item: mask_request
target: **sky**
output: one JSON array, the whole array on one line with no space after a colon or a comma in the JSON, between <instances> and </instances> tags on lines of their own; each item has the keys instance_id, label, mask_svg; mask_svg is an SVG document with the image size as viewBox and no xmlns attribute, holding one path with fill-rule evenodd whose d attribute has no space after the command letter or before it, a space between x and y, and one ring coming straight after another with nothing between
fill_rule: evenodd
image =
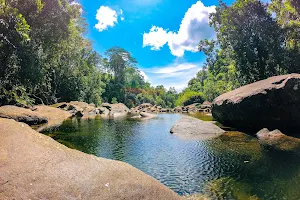
<instances>
[{"instance_id":1,"label":"sky","mask_svg":"<svg viewBox=\"0 0 300 200\"><path fill-rule=\"evenodd\" d=\"M88 24L88 31L86 37L92 41L93 47L97 52L103 55L105 51L111 47L116 46L122 47L131 53L138 61L138 67L146 80L155 86L164 84L165 88L174 87L179 91L187 87L188 81L195 76L202 66L205 61L205 57L203 53L197 52L197 46L200 40L205 39L211 39L215 37L215 33L208 23L209 14L215 12L216 5L218 4L218 0L127 0L78 0L83 8L83 15L86 19ZM224 3L231 4L232 0L225 0Z\"/></svg>"}]
</instances>

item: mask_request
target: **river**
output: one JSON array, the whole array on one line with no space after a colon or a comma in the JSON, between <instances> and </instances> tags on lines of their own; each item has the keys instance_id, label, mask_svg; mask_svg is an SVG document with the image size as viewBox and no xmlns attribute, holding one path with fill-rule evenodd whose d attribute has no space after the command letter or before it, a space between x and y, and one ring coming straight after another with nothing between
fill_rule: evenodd
<instances>
[{"instance_id":1,"label":"river","mask_svg":"<svg viewBox=\"0 0 300 200\"><path fill-rule=\"evenodd\" d=\"M180 114L160 114L157 118L147 121L127 119L117 120L105 120L101 119L89 120L74 119L65 121L57 130L45 133L64 145L87 153L106 158L123 161L130 164L157 179L162 183L181 195L185 195L201 193L215 199L274 199L300 200L300 156L296 153L280 151L261 146L256 138L239 132L229 132L219 138L208 141L202 141L184 140L171 134L170 129L181 116Z\"/></svg>"}]
</instances>

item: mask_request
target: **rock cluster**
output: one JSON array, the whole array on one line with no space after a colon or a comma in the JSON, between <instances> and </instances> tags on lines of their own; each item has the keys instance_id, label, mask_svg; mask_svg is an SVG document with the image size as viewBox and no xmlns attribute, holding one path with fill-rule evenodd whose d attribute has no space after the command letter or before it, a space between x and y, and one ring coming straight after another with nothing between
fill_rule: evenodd
<instances>
[{"instance_id":1,"label":"rock cluster","mask_svg":"<svg viewBox=\"0 0 300 200\"><path fill-rule=\"evenodd\" d=\"M144 103L136 107L131 109L131 113L139 113L143 112L150 113L168 113L173 111L170 109L163 108L160 106L155 105L153 106L152 104L148 103Z\"/></svg>"},{"instance_id":2,"label":"rock cluster","mask_svg":"<svg viewBox=\"0 0 300 200\"><path fill-rule=\"evenodd\" d=\"M140 105L136 107L131 109L130 112L133 114L137 114L141 112L154 113L198 113L196 112L210 113L211 111L211 103L207 101L205 101L205 102L201 104L199 103L192 104L187 106L179 106L173 109L165 108L160 107L162 106L153 105L149 103L145 103Z\"/></svg>"},{"instance_id":3,"label":"rock cluster","mask_svg":"<svg viewBox=\"0 0 300 200\"><path fill-rule=\"evenodd\" d=\"M93 104L88 104L84 102L73 101L68 103L65 102L56 104L51 106L40 105L32 107L31 109L14 106L9 105L0 107L0 118L4 118L13 119L19 122L23 122L30 125L38 125L35 130L42 131L51 128L59 126L63 123L63 121L71 117L79 117L85 119L90 118L94 118L99 115L104 118L114 119L121 117L126 117L129 111L129 109L123 104L110 104L104 103L101 107L97 107Z\"/></svg>"},{"instance_id":4,"label":"rock cluster","mask_svg":"<svg viewBox=\"0 0 300 200\"><path fill-rule=\"evenodd\" d=\"M199 113L197 112L206 113L210 113L211 111L211 105L213 104L207 101L206 101L201 104L202 103L196 103L186 106L180 106L175 108L174 111L176 113Z\"/></svg>"},{"instance_id":5,"label":"rock cluster","mask_svg":"<svg viewBox=\"0 0 300 200\"><path fill-rule=\"evenodd\" d=\"M56 103L56 107L70 112L73 115L78 117L82 117L86 118L91 117L95 117L98 113L99 115L99 108L95 108L97 107L93 104L89 104L84 102L74 101L72 101L68 103L65 102L57 104Z\"/></svg>"},{"instance_id":6,"label":"rock cluster","mask_svg":"<svg viewBox=\"0 0 300 200\"><path fill-rule=\"evenodd\" d=\"M129 109L125 105L121 103L115 104L104 103L99 107L97 107L93 104L88 104L84 102L72 101L68 103L65 102L63 103L56 104L55 107L63 109L70 112L73 115L78 117L87 118L94 118L98 115L99 115L104 118L108 118L112 119L122 117L126 117L129 111Z\"/></svg>"}]
</instances>

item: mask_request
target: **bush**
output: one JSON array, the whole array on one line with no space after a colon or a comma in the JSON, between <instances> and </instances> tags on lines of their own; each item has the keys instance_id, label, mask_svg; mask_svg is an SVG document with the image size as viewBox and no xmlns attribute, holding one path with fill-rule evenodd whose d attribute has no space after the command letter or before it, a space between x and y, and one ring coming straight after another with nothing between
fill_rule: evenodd
<instances>
[{"instance_id":1,"label":"bush","mask_svg":"<svg viewBox=\"0 0 300 200\"><path fill-rule=\"evenodd\" d=\"M188 91L184 91L181 96L177 99L176 104L178 106L185 106L190 105L194 103L203 103L204 101L203 94L200 92Z\"/></svg>"},{"instance_id":2,"label":"bush","mask_svg":"<svg viewBox=\"0 0 300 200\"><path fill-rule=\"evenodd\" d=\"M113 104L117 104L118 102L116 97L113 97L111 103Z\"/></svg>"}]
</instances>

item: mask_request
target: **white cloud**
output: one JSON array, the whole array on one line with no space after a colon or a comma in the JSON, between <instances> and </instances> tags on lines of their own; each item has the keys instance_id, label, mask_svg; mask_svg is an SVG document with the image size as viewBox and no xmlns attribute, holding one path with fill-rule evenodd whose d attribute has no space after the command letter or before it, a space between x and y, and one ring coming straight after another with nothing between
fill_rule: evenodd
<instances>
[{"instance_id":1,"label":"white cloud","mask_svg":"<svg viewBox=\"0 0 300 200\"><path fill-rule=\"evenodd\" d=\"M198 67L196 66L198 65L188 63L185 63L181 64L177 64L161 68L154 73L163 74L179 73L183 71L184 71L194 68Z\"/></svg>"},{"instance_id":2,"label":"white cloud","mask_svg":"<svg viewBox=\"0 0 300 200\"><path fill-rule=\"evenodd\" d=\"M166 66L154 67L150 69L146 69L142 70L145 71L149 77L149 81L155 86L160 85L164 85L166 88L173 87L178 91L180 91L187 87L189 80L196 76L196 75L200 70L202 67L202 63L191 63L185 62L181 63L175 62L171 64Z\"/></svg>"},{"instance_id":3,"label":"white cloud","mask_svg":"<svg viewBox=\"0 0 300 200\"><path fill-rule=\"evenodd\" d=\"M150 30L150 32L148 33L144 33L143 38L143 47L147 46L151 46L151 50L160 50L160 48L166 44L171 36L172 36L172 34L171 32L167 33L164 29L159 27L153 26Z\"/></svg>"},{"instance_id":4,"label":"white cloud","mask_svg":"<svg viewBox=\"0 0 300 200\"><path fill-rule=\"evenodd\" d=\"M116 11L106 6L101 6L97 11L96 18L98 22L95 26L96 29L101 32L108 29L108 27L114 27L118 20L118 15Z\"/></svg>"},{"instance_id":5,"label":"white cloud","mask_svg":"<svg viewBox=\"0 0 300 200\"><path fill-rule=\"evenodd\" d=\"M215 37L215 33L212 27L209 26L209 15L215 12L215 6L206 7L201 1L197 1L196 3L191 6L185 14L178 31L174 32L166 30L160 27L154 26L150 29L149 33L144 33L143 38L143 47L150 46L152 50L158 50L166 44L168 44L172 54L178 57L182 57L185 51L190 51L194 52L197 51L197 46L200 40L205 39L210 39Z\"/></svg>"}]
</instances>

